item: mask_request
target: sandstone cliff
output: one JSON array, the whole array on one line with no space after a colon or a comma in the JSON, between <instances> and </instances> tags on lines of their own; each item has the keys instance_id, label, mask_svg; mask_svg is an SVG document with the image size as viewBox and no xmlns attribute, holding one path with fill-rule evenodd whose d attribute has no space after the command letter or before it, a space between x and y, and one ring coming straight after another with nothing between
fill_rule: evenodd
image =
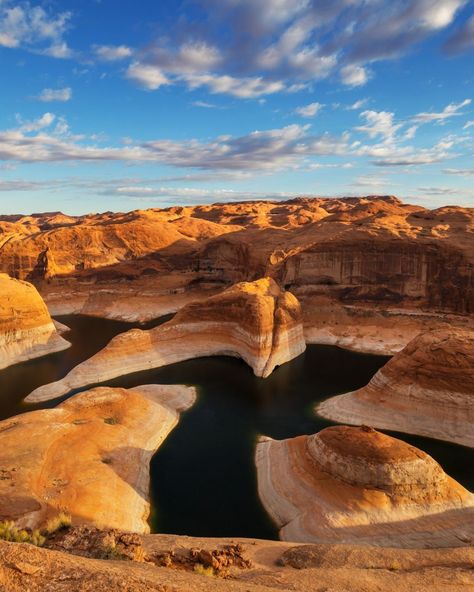
<instances>
[{"instance_id":1,"label":"sandstone cliff","mask_svg":"<svg viewBox=\"0 0 474 592\"><path fill-rule=\"evenodd\" d=\"M143 305L143 319L178 309L206 289L222 289L231 284L270 276L296 295L302 305L306 335L310 342L332 343L354 349L392 354L400 349L419 331L438 327L444 322L455 325L473 324L468 316L474 309L474 209L450 206L433 210L404 204L392 196L371 196L363 198L304 198L281 202L250 202L143 210L122 214L105 213L74 218L56 213L22 217L0 217L0 269L14 276L35 282L53 311L87 313L135 320L138 313L132 311ZM409 332L384 330L377 339L376 329L382 316L395 314ZM329 327L319 307L321 302L341 319ZM150 292L159 297L155 306Z\"/></svg>"},{"instance_id":2,"label":"sandstone cliff","mask_svg":"<svg viewBox=\"0 0 474 592\"><path fill-rule=\"evenodd\" d=\"M259 494L264 506L280 530L282 540L328 543L352 543L399 547L423 547L456 545L463 540L472 540L474 536L474 496L447 475L433 459L419 449L369 428L339 426L325 429L315 435L298 437L281 441L264 439L257 445L256 458Z\"/></svg>"},{"instance_id":3,"label":"sandstone cliff","mask_svg":"<svg viewBox=\"0 0 474 592\"><path fill-rule=\"evenodd\" d=\"M236 284L222 293L202 301L187 304L171 321L147 331L135 329L117 336L101 351L75 368L59 381L39 387L27 397L27 401L41 401L57 397L74 389L106 381L112 378L139 371L158 367L193 358L215 355L226 355L240 357L250 365L257 376L267 377L275 367L301 354L305 348L299 303L293 295L280 289L269 277L251 283Z\"/></svg>"},{"instance_id":4,"label":"sandstone cliff","mask_svg":"<svg viewBox=\"0 0 474 592\"><path fill-rule=\"evenodd\" d=\"M474 447L474 332L450 328L442 330L426 332L417 336L399 353L377 372L367 386L354 392L334 397L320 404L316 409L319 414L335 421L353 424L368 423L379 428L405 432L436 438Z\"/></svg>"},{"instance_id":5,"label":"sandstone cliff","mask_svg":"<svg viewBox=\"0 0 474 592\"><path fill-rule=\"evenodd\" d=\"M18 526L33 528L44 525L47 519L61 511L71 514L74 524L90 523L104 527L113 527L136 532L149 532L148 519L149 460L178 421L180 412L191 406L195 398L194 389L181 386L149 385L127 390L123 389L97 388L74 396L55 408L33 411L0 422L0 521L13 519Z\"/></svg>"},{"instance_id":6,"label":"sandstone cliff","mask_svg":"<svg viewBox=\"0 0 474 592\"><path fill-rule=\"evenodd\" d=\"M4 274L0 274L0 369L16 363L65 349L71 345L58 334L57 330L41 297L34 286L26 282L13 279Z\"/></svg>"}]
</instances>

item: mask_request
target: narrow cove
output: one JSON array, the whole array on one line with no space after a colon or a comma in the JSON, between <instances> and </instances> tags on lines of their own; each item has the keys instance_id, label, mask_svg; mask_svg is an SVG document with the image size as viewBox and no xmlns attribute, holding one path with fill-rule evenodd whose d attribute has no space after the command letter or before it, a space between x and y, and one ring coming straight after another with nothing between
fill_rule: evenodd
<instances>
[{"instance_id":1,"label":"narrow cove","mask_svg":"<svg viewBox=\"0 0 474 592\"><path fill-rule=\"evenodd\" d=\"M180 422L154 457L151 464L151 531L200 536L239 536L263 538L277 538L277 533L265 513L258 498L253 460L255 444L260 433L278 439L317 432L331 423L313 414L314 404L328 397L364 386L386 361L386 357L360 354L329 346L310 346L303 355L279 368L267 379L257 378L243 361L225 357L201 358L118 378L108 382L109 386L129 387L152 383L194 385L198 392L198 400L192 409L183 414ZM138 326L146 328L166 321L169 317L144 325L78 316L57 318L72 329L65 337L74 344L69 350L11 367L0 372L0 416L6 418L31 409L56 405L58 400L46 404L31 406L22 403L23 398L36 387L61 377L75 365L98 351L116 334ZM473 454L470 449L425 438L399 435L405 440L421 448L438 460L450 475L472 490L474 485L471 473Z\"/></svg>"}]
</instances>

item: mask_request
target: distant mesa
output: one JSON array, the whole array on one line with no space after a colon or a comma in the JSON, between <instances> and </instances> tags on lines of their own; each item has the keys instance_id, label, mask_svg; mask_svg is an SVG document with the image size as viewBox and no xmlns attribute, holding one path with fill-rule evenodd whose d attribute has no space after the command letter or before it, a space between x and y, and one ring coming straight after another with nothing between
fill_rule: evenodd
<instances>
[{"instance_id":1,"label":"distant mesa","mask_svg":"<svg viewBox=\"0 0 474 592\"><path fill-rule=\"evenodd\" d=\"M149 460L178 421L180 413L190 407L195 399L195 389L182 386L148 385L126 390L119 388L96 388L72 397L55 408L28 412L0 422L0 521L13 520L21 528L35 528L43 526L49 518L62 511L71 515L74 524L91 524L102 527L142 533L149 532Z\"/></svg>"},{"instance_id":2,"label":"distant mesa","mask_svg":"<svg viewBox=\"0 0 474 592\"><path fill-rule=\"evenodd\" d=\"M42 356L68 348L71 344L60 336L56 327L50 316L46 306L36 288L30 283L14 279L5 274L0 273L0 369L23 361ZM66 329L63 325L62 329Z\"/></svg>"},{"instance_id":3,"label":"distant mesa","mask_svg":"<svg viewBox=\"0 0 474 592\"><path fill-rule=\"evenodd\" d=\"M368 544L377 546L404 547L459 546L474 539L474 496L446 474L438 463L424 452L404 442L366 427L338 426L327 428L316 434L279 441L264 438L257 444L256 457L259 495L266 510L280 529L280 537L284 540L299 542Z\"/></svg>"},{"instance_id":4,"label":"distant mesa","mask_svg":"<svg viewBox=\"0 0 474 592\"><path fill-rule=\"evenodd\" d=\"M300 355L305 348L300 306L295 296L282 290L272 278L263 278L252 282L238 283L219 294L187 305L177 313L171 321L150 330L134 329L115 337L105 348L89 359L75 367L62 380L39 387L27 397L27 401L42 401L60 396L72 390L104 382L116 377L199 357L222 355L240 357L251 366L256 376L267 377L278 366Z\"/></svg>"},{"instance_id":5,"label":"distant mesa","mask_svg":"<svg viewBox=\"0 0 474 592\"><path fill-rule=\"evenodd\" d=\"M376 427L426 436L474 447L474 331L450 328L423 333L414 338L408 345L377 372L368 385L356 391L331 398L317 405L317 413L334 421L352 424L368 423Z\"/></svg>"}]
</instances>

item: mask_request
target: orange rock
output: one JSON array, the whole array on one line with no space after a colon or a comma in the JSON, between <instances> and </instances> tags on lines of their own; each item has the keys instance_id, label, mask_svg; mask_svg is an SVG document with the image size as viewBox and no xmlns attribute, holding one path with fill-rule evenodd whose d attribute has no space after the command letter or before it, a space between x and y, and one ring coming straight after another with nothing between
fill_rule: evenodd
<instances>
[{"instance_id":1,"label":"orange rock","mask_svg":"<svg viewBox=\"0 0 474 592\"><path fill-rule=\"evenodd\" d=\"M472 540L474 533L474 496L447 475L436 461L420 450L401 441L366 427L339 426L327 428L316 434L279 441L263 438L257 446L256 457L259 495L266 510L280 529L280 536L283 540L326 543L352 543L400 547L422 547L455 545L463 537Z\"/></svg>"},{"instance_id":2,"label":"orange rock","mask_svg":"<svg viewBox=\"0 0 474 592\"><path fill-rule=\"evenodd\" d=\"M179 413L192 405L195 399L195 389L177 385L148 385L126 390L119 388L96 388L72 397L55 408L28 412L0 422L0 520L14 520L19 527L35 528L44 525L49 518L63 511L71 515L74 524L86 523L136 532L150 532L147 520L149 513L149 460L179 420Z\"/></svg>"},{"instance_id":3,"label":"orange rock","mask_svg":"<svg viewBox=\"0 0 474 592\"><path fill-rule=\"evenodd\" d=\"M0 274L0 369L16 363L31 359L68 348L70 344L59 335L44 302L34 286L26 282L13 279L5 274Z\"/></svg>"},{"instance_id":4,"label":"orange rock","mask_svg":"<svg viewBox=\"0 0 474 592\"><path fill-rule=\"evenodd\" d=\"M411 433L436 438L474 447L474 331L449 328L424 333L417 336L399 353L377 372L367 386L354 392L334 397L320 404L316 409L319 414L335 421L354 424L368 423L379 428Z\"/></svg>"},{"instance_id":5,"label":"orange rock","mask_svg":"<svg viewBox=\"0 0 474 592\"><path fill-rule=\"evenodd\" d=\"M190 303L180 310L171 321L147 331L135 329L115 337L106 347L91 358L80 364L61 380L39 387L26 398L30 401L41 401L57 397L74 389L106 381L115 377L139 371L158 367L193 358L214 355L228 355L242 358L251 366L257 376L267 377L275 367L288 361L301 354L305 348L299 303L291 293L282 291L271 278L263 278L254 282L237 284L219 294L198 302Z\"/></svg>"}]
</instances>

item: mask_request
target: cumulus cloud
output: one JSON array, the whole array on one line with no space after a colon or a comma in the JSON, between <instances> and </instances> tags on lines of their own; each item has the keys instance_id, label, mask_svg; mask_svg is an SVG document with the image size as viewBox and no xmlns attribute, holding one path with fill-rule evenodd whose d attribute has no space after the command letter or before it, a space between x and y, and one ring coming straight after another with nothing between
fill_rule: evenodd
<instances>
[{"instance_id":1,"label":"cumulus cloud","mask_svg":"<svg viewBox=\"0 0 474 592\"><path fill-rule=\"evenodd\" d=\"M374 165L384 167L426 165L437 163L453 157L454 155L451 151L453 143L441 141L432 147L426 148L419 148L411 146L401 146L392 143L361 147L357 151L359 155L363 155L371 157Z\"/></svg>"},{"instance_id":2,"label":"cumulus cloud","mask_svg":"<svg viewBox=\"0 0 474 592\"><path fill-rule=\"evenodd\" d=\"M41 6L34 6L28 2L13 2L5 0L0 3L0 46L11 48L22 48L58 58L64 58L71 57L72 53L63 37L68 27L71 17L71 13L67 11L55 14L48 12Z\"/></svg>"},{"instance_id":3,"label":"cumulus cloud","mask_svg":"<svg viewBox=\"0 0 474 592\"><path fill-rule=\"evenodd\" d=\"M191 89L195 89L201 87L207 87L210 92L214 94L228 94L240 98L254 98L275 93L284 89L284 83L280 81L267 81L259 77L249 77L239 78L227 75L195 74L193 75L185 75L183 78Z\"/></svg>"},{"instance_id":4,"label":"cumulus cloud","mask_svg":"<svg viewBox=\"0 0 474 592\"><path fill-rule=\"evenodd\" d=\"M341 80L344 85L354 87L361 86L367 83L368 79L369 81L370 74L368 69L358 65L352 64L343 67L340 72L341 76Z\"/></svg>"},{"instance_id":5,"label":"cumulus cloud","mask_svg":"<svg viewBox=\"0 0 474 592\"><path fill-rule=\"evenodd\" d=\"M131 48L125 45L114 46L106 45L94 45L93 50L98 59L102 61L115 61L122 60L131 56L133 52Z\"/></svg>"},{"instance_id":6,"label":"cumulus cloud","mask_svg":"<svg viewBox=\"0 0 474 592\"><path fill-rule=\"evenodd\" d=\"M126 72L126 77L135 81L141 86L149 90L156 90L162 86L170 84L170 82L162 71L158 68L151 65L141 64L137 62L133 62L128 68Z\"/></svg>"},{"instance_id":7,"label":"cumulus cloud","mask_svg":"<svg viewBox=\"0 0 474 592\"><path fill-rule=\"evenodd\" d=\"M173 84L184 84L194 88L198 79L213 92L228 94L242 98L251 98L282 91L292 92L335 73L345 86L354 87L365 85L373 74L369 65L378 60L392 59L405 53L425 39L450 25L467 0L403 0L397 3L386 0L344 0L340 2L325 0L233 0L226 2L219 0L194 0L195 13L192 21L180 19L173 31L166 31L154 41L137 52L137 64L150 68L155 67ZM246 92L235 92L235 88L246 87ZM253 90L249 81L258 81ZM225 30L225 36L218 33Z\"/></svg>"},{"instance_id":8,"label":"cumulus cloud","mask_svg":"<svg viewBox=\"0 0 474 592\"><path fill-rule=\"evenodd\" d=\"M324 106L318 102L314 102L307 105L299 107L295 109L295 113L303 117L310 118L314 117L321 109Z\"/></svg>"},{"instance_id":9,"label":"cumulus cloud","mask_svg":"<svg viewBox=\"0 0 474 592\"><path fill-rule=\"evenodd\" d=\"M471 99L466 99L459 103L452 103L448 105L440 112L425 112L419 113L413 117L413 121L421 123L434 122L443 123L448 119L452 117L458 116L462 114L461 109L471 103Z\"/></svg>"},{"instance_id":10,"label":"cumulus cloud","mask_svg":"<svg viewBox=\"0 0 474 592\"><path fill-rule=\"evenodd\" d=\"M69 101L72 97L72 91L70 87L66 87L61 89L55 89L47 88L43 89L37 98L43 102L55 102L53 101L65 102Z\"/></svg>"},{"instance_id":11,"label":"cumulus cloud","mask_svg":"<svg viewBox=\"0 0 474 592\"><path fill-rule=\"evenodd\" d=\"M474 14L448 39L444 46L445 51L449 54L459 54L474 50Z\"/></svg>"},{"instance_id":12,"label":"cumulus cloud","mask_svg":"<svg viewBox=\"0 0 474 592\"><path fill-rule=\"evenodd\" d=\"M371 110L366 110L359 115L366 120L366 124L355 128L358 131L366 133L371 138L381 137L385 139L393 138L398 130L402 127L402 124L394 124L394 113L382 111L378 112Z\"/></svg>"}]
</instances>

